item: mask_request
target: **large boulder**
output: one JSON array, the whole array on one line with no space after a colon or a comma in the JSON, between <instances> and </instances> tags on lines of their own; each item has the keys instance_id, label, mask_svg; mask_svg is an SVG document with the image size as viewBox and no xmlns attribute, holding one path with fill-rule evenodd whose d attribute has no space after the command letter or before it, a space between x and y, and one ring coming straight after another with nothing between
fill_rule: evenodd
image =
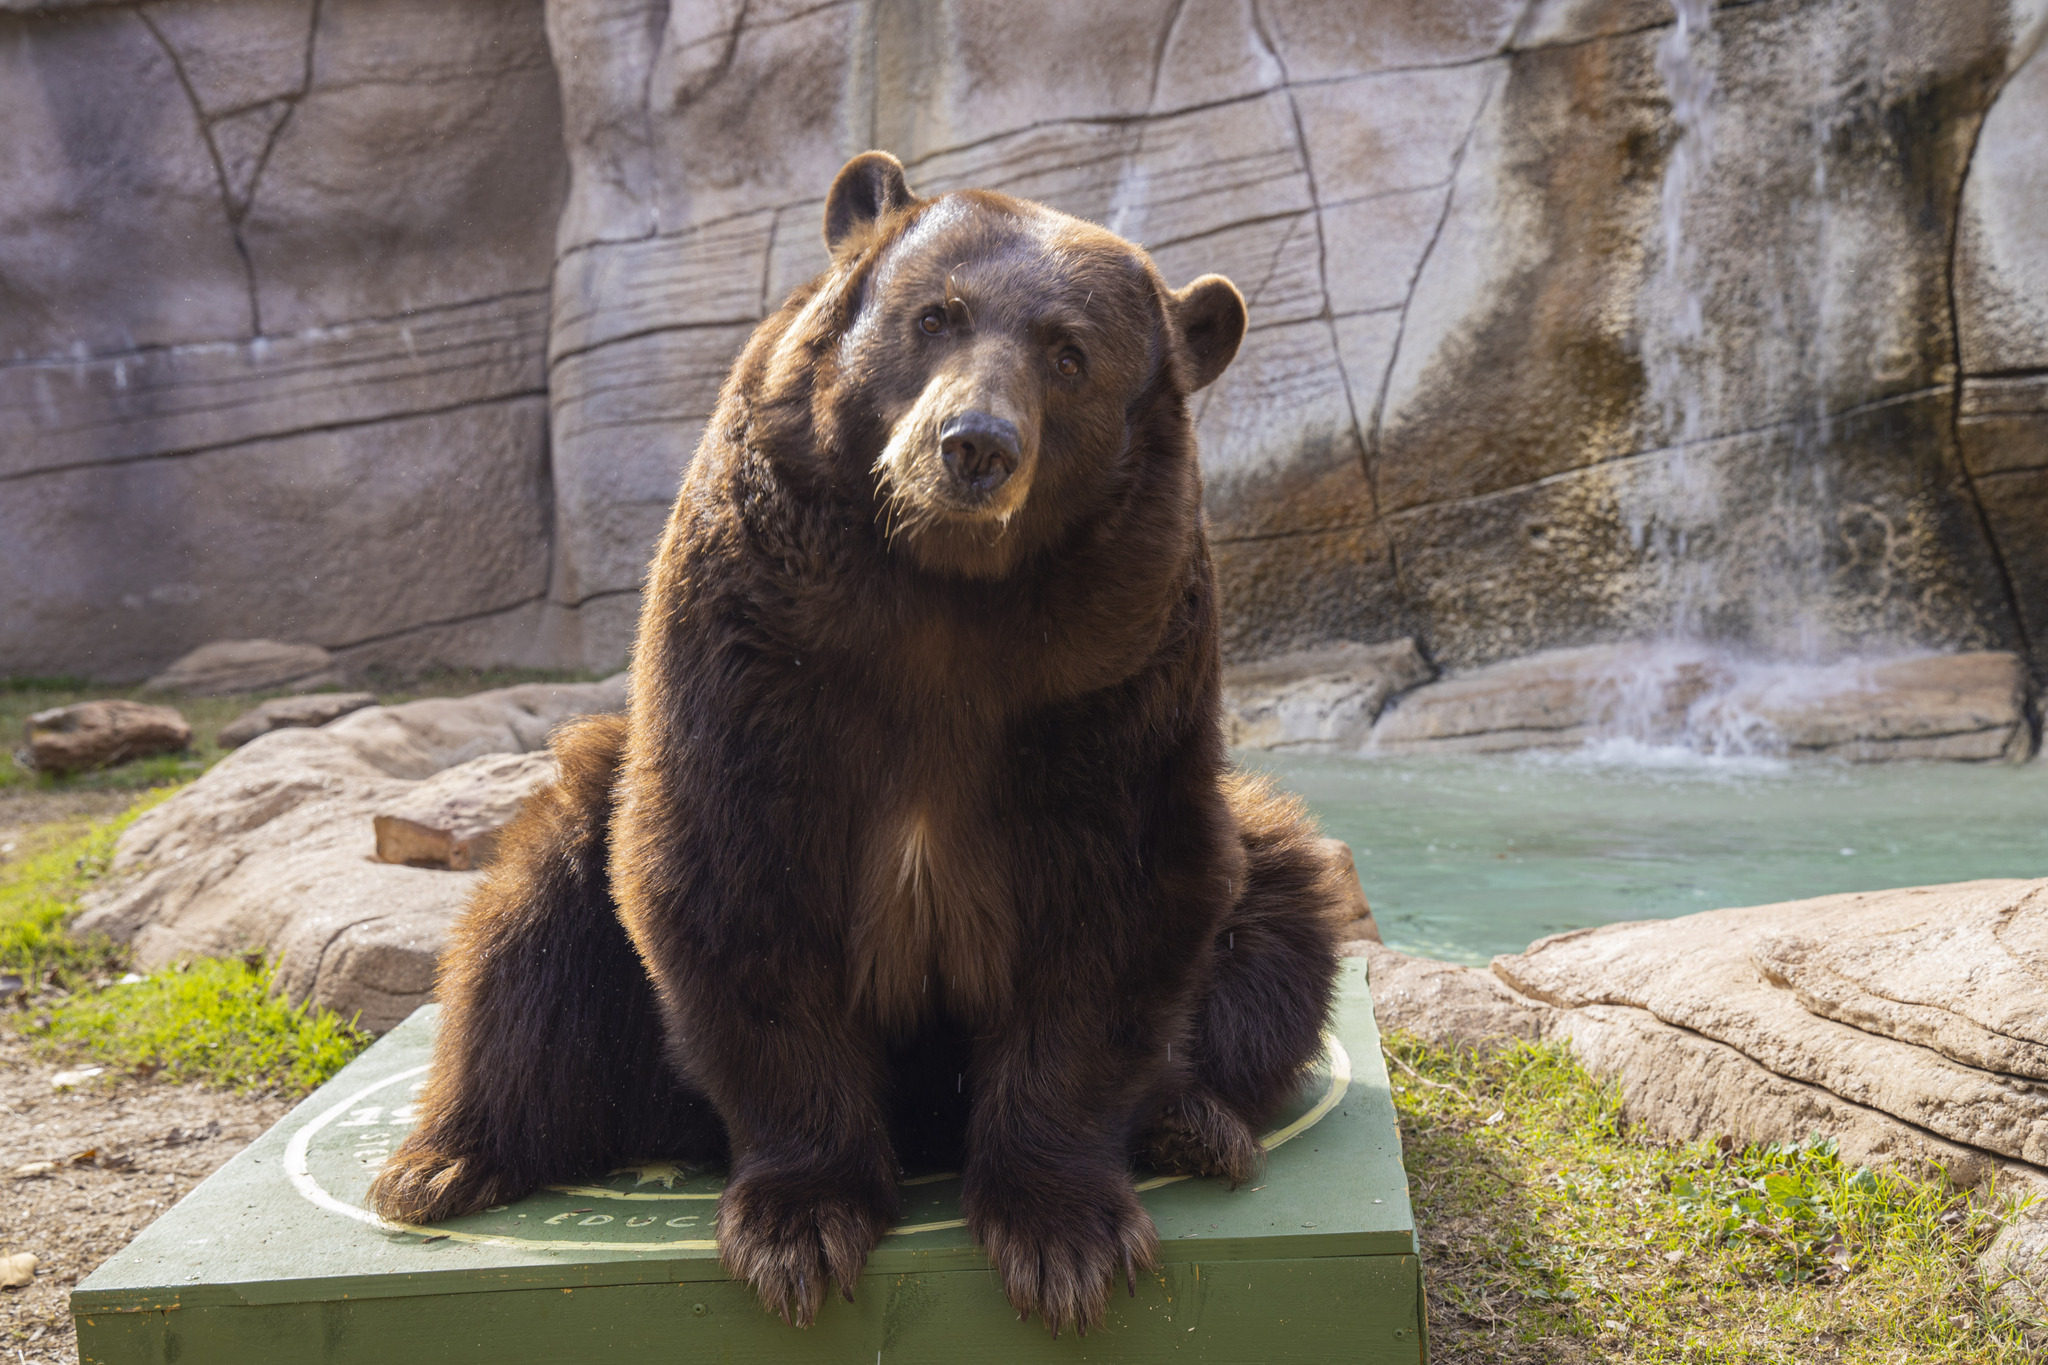
<instances>
[{"instance_id":1,"label":"large boulder","mask_svg":"<svg viewBox=\"0 0 2048 1365\"><path fill-rule=\"evenodd\" d=\"M1491 971L1413 958L1376 945L1365 948L1381 1025L1444 1041L1480 1044L1518 1037L1564 1038L1590 1071L1619 1085L1627 1118L1655 1135L1680 1140L1721 1135L1757 1142L1833 1137L1849 1160L1944 1173L1957 1184L2048 1196L2048 879L1991 881L1853 894L1572 931L1494 960ZM1995 1285L2009 1268L2048 1293L2048 1201L1988 1251L1984 1271Z\"/></svg>"},{"instance_id":2,"label":"large boulder","mask_svg":"<svg viewBox=\"0 0 2048 1365\"><path fill-rule=\"evenodd\" d=\"M601 683L517 686L458 699L433 699L359 710L319 729L282 729L254 738L169 801L139 817L118 842L110 876L91 896L74 927L129 943L145 969L190 956L265 951L277 964L280 989L294 1000L310 999L382 1033L431 997L436 964L449 927L480 873L419 868L376 860L375 816L401 807L442 773L498 755L538 755L528 769L544 768L543 749L554 726L579 714L624 709L626 683L622 675Z\"/></svg>"}]
</instances>

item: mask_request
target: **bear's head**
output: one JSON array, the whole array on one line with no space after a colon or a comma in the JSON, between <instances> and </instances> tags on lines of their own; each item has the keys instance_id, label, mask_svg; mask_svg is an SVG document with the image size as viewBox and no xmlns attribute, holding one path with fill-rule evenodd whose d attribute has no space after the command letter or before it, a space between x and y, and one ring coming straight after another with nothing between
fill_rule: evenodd
<instances>
[{"instance_id":1,"label":"bear's head","mask_svg":"<svg viewBox=\"0 0 2048 1365\"><path fill-rule=\"evenodd\" d=\"M1227 278L1209 274L1176 291L1166 285L1144 250L1097 226L1039 205L983 190L916 197L895 157L872 151L849 162L830 188L823 227L843 288L830 356L832 414L816 414L870 467L881 529L889 544L932 572L999 577L1107 507L1148 473L1138 464L1172 462L1176 469L1148 471L1183 490L1190 517L1199 487L1185 399L1220 375L1238 350L1247 322L1244 300Z\"/></svg>"}]
</instances>

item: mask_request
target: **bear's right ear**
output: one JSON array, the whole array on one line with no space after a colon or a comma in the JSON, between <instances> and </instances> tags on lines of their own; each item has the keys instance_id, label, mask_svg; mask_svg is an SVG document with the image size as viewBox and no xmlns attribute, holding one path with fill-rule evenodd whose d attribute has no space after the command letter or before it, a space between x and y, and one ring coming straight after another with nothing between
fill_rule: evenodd
<instances>
[{"instance_id":1,"label":"bear's right ear","mask_svg":"<svg viewBox=\"0 0 2048 1365\"><path fill-rule=\"evenodd\" d=\"M869 151L851 159L837 175L828 193L824 221L824 237L828 248L835 250L852 231L869 224L887 212L916 203L916 197L908 187L903 166L893 155L882 151Z\"/></svg>"},{"instance_id":2,"label":"bear's right ear","mask_svg":"<svg viewBox=\"0 0 2048 1365\"><path fill-rule=\"evenodd\" d=\"M1191 368L1189 393L1201 390L1219 377L1235 356L1245 334L1248 322L1247 308L1241 293L1226 277L1208 273L1172 295L1172 309Z\"/></svg>"}]
</instances>

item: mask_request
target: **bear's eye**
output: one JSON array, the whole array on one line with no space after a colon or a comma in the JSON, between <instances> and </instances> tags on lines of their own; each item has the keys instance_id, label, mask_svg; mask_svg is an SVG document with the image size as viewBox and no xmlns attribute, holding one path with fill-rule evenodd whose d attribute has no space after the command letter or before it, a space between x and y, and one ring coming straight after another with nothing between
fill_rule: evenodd
<instances>
[{"instance_id":1,"label":"bear's eye","mask_svg":"<svg viewBox=\"0 0 2048 1365\"><path fill-rule=\"evenodd\" d=\"M941 308L933 307L925 311L920 321L921 330L928 335L937 335L945 330L947 321L945 312Z\"/></svg>"},{"instance_id":2,"label":"bear's eye","mask_svg":"<svg viewBox=\"0 0 2048 1365\"><path fill-rule=\"evenodd\" d=\"M1078 351L1070 348L1061 353L1056 362L1056 369L1062 377L1073 378L1079 375L1082 367L1082 357Z\"/></svg>"}]
</instances>

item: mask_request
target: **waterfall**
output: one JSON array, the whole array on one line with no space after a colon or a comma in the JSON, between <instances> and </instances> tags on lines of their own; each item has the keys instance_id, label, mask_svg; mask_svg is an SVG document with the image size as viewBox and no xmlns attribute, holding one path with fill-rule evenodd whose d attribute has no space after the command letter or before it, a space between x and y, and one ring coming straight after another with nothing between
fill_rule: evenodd
<instances>
[{"instance_id":1,"label":"waterfall","mask_svg":"<svg viewBox=\"0 0 2048 1365\"><path fill-rule=\"evenodd\" d=\"M1714 156L1717 91L1712 0L1673 0L1675 22L1656 43L1655 68L1669 96L1673 129L1660 188L1658 230L1661 259L1647 300L1652 311L1643 346L1648 405L1661 452L1642 461L1618 486L1627 530L1645 568L1647 596L1663 604L1649 642L1620 649L1590 690L1603 750L1615 756L1690 753L1737 759L1772 755L1783 749L1769 715L1792 702L1845 695L1867 687L1866 666L1853 658L1822 664L1825 631L1819 627L1824 518L1828 511L1826 383L1821 328L1827 213L1825 114L1816 123L1816 166L1813 187L1817 258L1808 272L1814 297L1778 299L1778 328L1787 353L1752 357L1799 384L1812 384L1816 407L1791 435L1788 468L1774 470L1770 489L1724 489L1714 446L1721 374L1708 334L1705 272L1688 229ZM1747 573L1724 579L1732 546L1711 543L1744 503L1768 505L1769 539L1747 545ZM1730 651L1732 637L1769 656Z\"/></svg>"},{"instance_id":2,"label":"waterfall","mask_svg":"<svg viewBox=\"0 0 2048 1365\"><path fill-rule=\"evenodd\" d=\"M1693 534L1719 519L1720 501L1712 470L1696 447L1705 434L1705 367L1700 363L1706 315L1695 252L1685 233L1689 197L1713 158L1715 71L1703 47L1711 35L1713 0L1673 0L1677 21L1656 45L1655 67L1669 94L1676 134L1667 155L1659 201L1663 255L1659 272L1660 298L1670 312L1660 335L1646 350L1649 403L1668 454L1628 507L1629 527L1635 549L1656 566L1670 607L1663 633L1681 641L1706 636L1716 599L1712 570L1694 554Z\"/></svg>"}]
</instances>

